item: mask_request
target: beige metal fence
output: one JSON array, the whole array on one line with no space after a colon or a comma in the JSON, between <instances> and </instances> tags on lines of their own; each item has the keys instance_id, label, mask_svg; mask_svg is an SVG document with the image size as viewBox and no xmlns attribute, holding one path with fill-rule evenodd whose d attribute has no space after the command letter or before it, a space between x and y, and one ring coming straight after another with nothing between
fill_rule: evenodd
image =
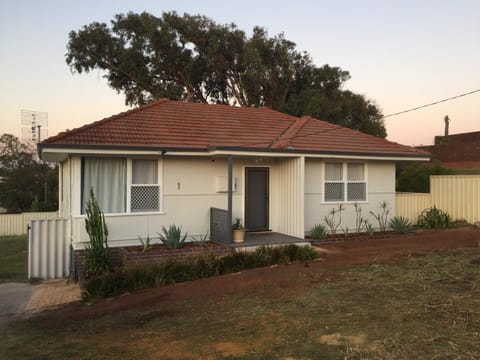
<instances>
[{"instance_id":1,"label":"beige metal fence","mask_svg":"<svg viewBox=\"0 0 480 360\"><path fill-rule=\"evenodd\" d=\"M480 221L480 175L439 175L430 177L430 194L406 193L396 193L396 215L409 218L413 223L417 222L418 215L425 209L435 205L438 208L449 213L453 220L465 220L469 223L475 223Z\"/></svg>"},{"instance_id":2,"label":"beige metal fence","mask_svg":"<svg viewBox=\"0 0 480 360\"><path fill-rule=\"evenodd\" d=\"M4 236L19 235L27 234L27 227L30 220L35 219L49 219L58 217L58 212L27 212L29 213L13 214L0 214L0 236Z\"/></svg>"}]
</instances>

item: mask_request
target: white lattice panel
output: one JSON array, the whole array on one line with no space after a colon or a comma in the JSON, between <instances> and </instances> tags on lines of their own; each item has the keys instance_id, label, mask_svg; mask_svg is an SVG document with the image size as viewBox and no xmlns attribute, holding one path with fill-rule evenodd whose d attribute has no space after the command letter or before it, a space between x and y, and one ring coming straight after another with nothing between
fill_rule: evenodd
<instances>
[{"instance_id":1,"label":"white lattice panel","mask_svg":"<svg viewBox=\"0 0 480 360\"><path fill-rule=\"evenodd\" d=\"M131 190L131 212L146 212L159 211L160 190L158 185L132 185Z\"/></svg>"}]
</instances>

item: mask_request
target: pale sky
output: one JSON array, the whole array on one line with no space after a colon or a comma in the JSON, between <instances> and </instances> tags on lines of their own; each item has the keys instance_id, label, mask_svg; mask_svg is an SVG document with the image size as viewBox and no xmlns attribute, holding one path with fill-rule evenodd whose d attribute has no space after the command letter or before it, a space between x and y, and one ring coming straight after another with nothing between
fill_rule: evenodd
<instances>
[{"instance_id":1,"label":"pale sky","mask_svg":"<svg viewBox=\"0 0 480 360\"><path fill-rule=\"evenodd\" d=\"M386 115L474 90L480 89L480 0L355 1L315 1L311 0L281 1L226 1L98 0L67 1L53 0L0 0L0 132L21 135L20 110L25 109L47 112L49 120L48 129L50 135L89 123L125 110L124 96L109 88L101 73L72 74L65 62L65 56L68 33L94 21L108 22L118 13L147 11L157 16L166 11L206 15L218 23L234 23L249 34L255 25L264 26L271 36L283 32L286 38L297 43L297 49L309 52L317 66L327 64L348 70L352 77L345 87L374 100ZM443 134L445 114L451 118L450 133L480 131L480 92L469 96L410 113L385 119L389 140L409 145L431 144L434 136Z\"/></svg>"}]
</instances>

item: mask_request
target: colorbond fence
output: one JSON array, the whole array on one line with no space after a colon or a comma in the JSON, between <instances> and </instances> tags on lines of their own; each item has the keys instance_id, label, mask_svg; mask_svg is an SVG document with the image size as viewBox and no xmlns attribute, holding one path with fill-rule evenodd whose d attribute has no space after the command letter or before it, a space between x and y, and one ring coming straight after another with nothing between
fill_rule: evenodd
<instances>
[{"instance_id":1,"label":"colorbond fence","mask_svg":"<svg viewBox=\"0 0 480 360\"><path fill-rule=\"evenodd\" d=\"M430 194L408 193L396 193L396 215L409 218L413 223L417 222L418 215L425 209L435 205L438 208L446 212L451 216L453 220L464 220L472 224L480 221L480 175L439 175L430 177Z\"/></svg>"},{"instance_id":2,"label":"colorbond fence","mask_svg":"<svg viewBox=\"0 0 480 360\"><path fill-rule=\"evenodd\" d=\"M50 219L58 217L58 212L27 212L29 213L13 214L0 214L0 236L4 236L19 235L27 234L27 228L30 220L35 219Z\"/></svg>"}]
</instances>

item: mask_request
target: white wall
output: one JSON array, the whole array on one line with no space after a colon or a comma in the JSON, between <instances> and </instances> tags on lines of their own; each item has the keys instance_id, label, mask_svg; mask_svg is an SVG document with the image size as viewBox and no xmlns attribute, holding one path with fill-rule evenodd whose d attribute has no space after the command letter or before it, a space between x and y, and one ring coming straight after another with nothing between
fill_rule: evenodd
<instances>
[{"instance_id":1,"label":"white wall","mask_svg":"<svg viewBox=\"0 0 480 360\"><path fill-rule=\"evenodd\" d=\"M379 224L369 212L380 213L379 203L385 201L388 203L390 212L389 218L394 217L395 207L395 163L386 161L368 161L366 168L367 190L367 201L359 203L362 210L362 216L367 219L377 229ZM305 232L309 231L313 225L317 224L326 225L323 219L329 212L333 208L337 208L340 203L323 203L323 159L306 159L305 166ZM342 213L342 225L345 229L347 226L350 232L354 232L355 228L356 216L353 203L344 204L345 209Z\"/></svg>"}]
</instances>

